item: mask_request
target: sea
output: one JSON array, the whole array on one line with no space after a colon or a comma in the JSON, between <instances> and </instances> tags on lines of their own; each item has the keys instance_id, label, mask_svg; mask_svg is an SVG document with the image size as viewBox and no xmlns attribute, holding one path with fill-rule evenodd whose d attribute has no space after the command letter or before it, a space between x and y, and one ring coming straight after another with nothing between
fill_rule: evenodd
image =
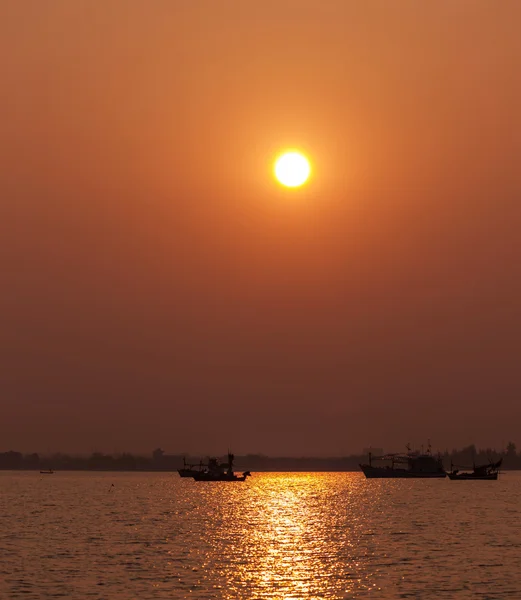
<instances>
[{"instance_id":1,"label":"sea","mask_svg":"<svg viewBox=\"0 0 521 600\"><path fill-rule=\"evenodd\" d=\"M177 473L126 473L60 472L48 476L33 472L0 472L0 599L45 599L49 598L127 600L168 599L320 599L324 598L423 599L521 599L521 472L502 472L498 481L402 480L366 480L361 473L254 473L245 483L201 482L180 478Z\"/></svg>"}]
</instances>

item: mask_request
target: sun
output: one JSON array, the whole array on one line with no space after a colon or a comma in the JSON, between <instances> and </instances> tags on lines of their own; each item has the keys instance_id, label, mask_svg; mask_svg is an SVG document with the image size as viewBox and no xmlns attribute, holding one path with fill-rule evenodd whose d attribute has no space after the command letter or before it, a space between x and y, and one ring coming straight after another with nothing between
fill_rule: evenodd
<instances>
[{"instance_id":1,"label":"sun","mask_svg":"<svg viewBox=\"0 0 521 600\"><path fill-rule=\"evenodd\" d=\"M276 159L274 167L274 173L277 180L284 186L293 188L302 186L309 178L311 171L310 163L304 155L297 151L287 151L282 154Z\"/></svg>"}]
</instances>

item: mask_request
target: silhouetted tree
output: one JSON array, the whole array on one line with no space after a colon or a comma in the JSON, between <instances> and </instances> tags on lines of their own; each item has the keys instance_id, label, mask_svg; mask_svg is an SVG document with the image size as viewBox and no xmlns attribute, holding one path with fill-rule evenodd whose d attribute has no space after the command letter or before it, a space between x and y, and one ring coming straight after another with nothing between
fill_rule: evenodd
<instances>
[{"instance_id":1,"label":"silhouetted tree","mask_svg":"<svg viewBox=\"0 0 521 600\"><path fill-rule=\"evenodd\" d=\"M506 456L512 458L517 456L516 448L516 444L514 442L510 441L509 441L506 448Z\"/></svg>"}]
</instances>

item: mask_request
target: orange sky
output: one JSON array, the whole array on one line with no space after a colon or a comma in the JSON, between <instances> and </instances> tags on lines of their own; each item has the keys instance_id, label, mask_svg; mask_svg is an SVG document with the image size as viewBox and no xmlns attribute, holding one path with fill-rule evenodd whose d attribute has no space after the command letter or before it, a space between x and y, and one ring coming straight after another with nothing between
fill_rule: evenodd
<instances>
[{"instance_id":1,"label":"orange sky","mask_svg":"<svg viewBox=\"0 0 521 600\"><path fill-rule=\"evenodd\" d=\"M517 0L452 2L313 0L133 1L8 0L0 5L0 332L1 449L148 450L160 444L170 452L264 452L270 454L343 454L371 444L390 449L431 440L439 448L470 443L497 446L518 435L520 382L517 359L521 328L520 157L521 153L521 5ZM313 160L314 179L297 193L277 187L271 173L273 157L286 146L303 148Z\"/></svg>"}]
</instances>

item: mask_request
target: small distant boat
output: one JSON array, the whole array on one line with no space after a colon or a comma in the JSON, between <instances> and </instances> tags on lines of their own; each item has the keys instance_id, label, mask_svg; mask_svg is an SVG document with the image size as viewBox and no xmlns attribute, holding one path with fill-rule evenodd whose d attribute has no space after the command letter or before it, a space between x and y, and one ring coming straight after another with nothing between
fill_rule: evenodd
<instances>
[{"instance_id":1,"label":"small distant boat","mask_svg":"<svg viewBox=\"0 0 521 600\"><path fill-rule=\"evenodd\" d=\"M407 445L407 453L396 453L373 457L370 452L368 464L361 464L359 465L366 478L445 478L447 474L444 470L442 460L440 456L436 457L432 455L430 443L426 452L411 451L409 445ZM380 462L376 465L372 464L375 460Z\"/></svg>"},{"instance_id":2,"label":"small distant boat","mask_svg":"<svg viewBox=\"0 0 521 600\"><path fill-rule=\"evenodd\" d=\"M54 471L51 469L47 469L49 470L42 470L41 469L40 474L46 474L51 475L49 474L54 474Z\"/></svg>"},{"instance_id":3,"label":"small distant boat","mask_svg":"<svg viewBox=\"0 0 521 600\"><path fill-rule=\"evenodd\" d=\"M460 472L459 469L454 469L454 465L451 464L451 470L448 474L449 480L498 480L499 470L502 463L502 458L499 461L473 467L472 471L466 471Z\"/></svg>"},{"instance_id":4,"label":"small distant boat","mask_svg":"<svg viewBox=\"0 0 521 600\"><path fill-rule=\"evenodd\" d=\"M206 470L196 472L192 476L195 481L218 482L243 482L251 475L251 471L246 471L241 475L234 473L233 470L234 455L228 452L228 459L227 463L219 463L218 459L214 458L209 459Z\"/></svg>"}]
</instances>

